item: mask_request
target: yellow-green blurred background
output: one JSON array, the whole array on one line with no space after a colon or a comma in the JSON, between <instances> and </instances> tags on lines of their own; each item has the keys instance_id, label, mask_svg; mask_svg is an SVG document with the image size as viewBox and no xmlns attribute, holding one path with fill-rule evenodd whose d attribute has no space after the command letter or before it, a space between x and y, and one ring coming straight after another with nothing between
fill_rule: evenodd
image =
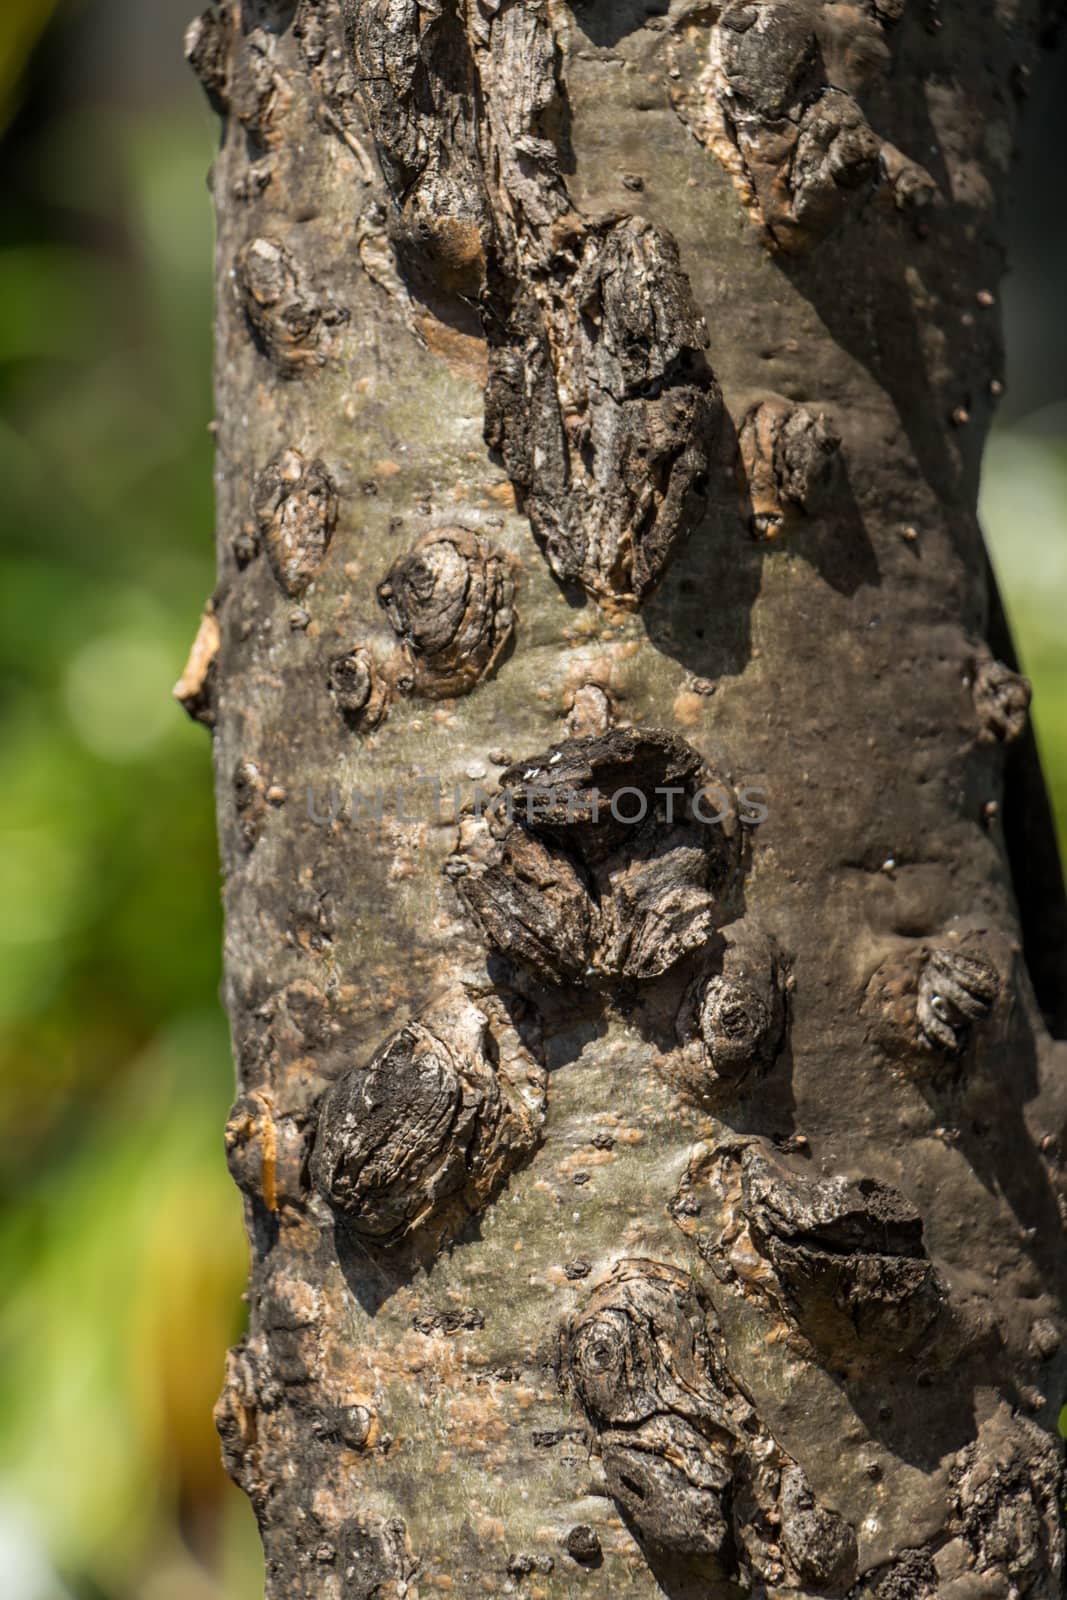
<instances>
[{"instance_id":1,"label":"yellow-green blurred background","mask_svg":"<svg viewBox=\"0 0 1067 1600\"><path fill-rule=\"evenodd\" d=\"M216 127L180 57L187 0L3 0L0 12L0 656L3 662L0 744L0 1596L12 1600L247 1600L262 1592L253 1518L221 1472L211 1417L225 1347L239 1334L245 1259L238 1200L223 1163L221 1131L232 1093L228 1040L218 1001L220 926L207 732L188 723L168 699L213 580L210 423L211 215L205 183ZM1008 281L1009 391L986 471L984 512L1027 669L1036 682L1036 720L1061 821L1067 826L1067 503L1067 212L1046 200L1059 192L1067 123L1052 71L1035 94L1012 231L1014 273Z\"/></svg>"}]
</instances>

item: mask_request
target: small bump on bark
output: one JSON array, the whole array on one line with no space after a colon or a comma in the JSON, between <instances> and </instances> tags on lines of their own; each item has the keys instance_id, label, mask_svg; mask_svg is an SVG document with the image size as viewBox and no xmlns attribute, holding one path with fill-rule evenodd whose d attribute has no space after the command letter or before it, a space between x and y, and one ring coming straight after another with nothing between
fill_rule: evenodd
<instances>
[{"instance_id":1,"label":"small bump on bark","mask_svg":"<svg viewBox=\"0 0 1067 1600\"><path fill-rule=\"evenodd\" d=\"M372 730L381 723L388 711L393 692L390 678L376 658L374 651L367 645L357 645L331 658L327 673L327 688L339 713L353 730L363 732Z\"/></svg>"},{"instance_id":2,"label":"small bump on bark","mask_svg":"<svg viewBox=\"0 0 1067 1600\"><path fill-rule=\"evenodd\" d=\"M982 1575L991 1594L1050 1596L1062 1593L1067 1574L1063 1504L1067 1488L1063 1444L1028 1419L1013 1414L1003 1402L979 1427L977 1439L958 1453L950 1468L952 1528L962 1542L964 1571Z\"/></svg>"},{"instance_id":3,"label":"small bump on bark","mask_svg":"<svg viewBox=\"0 0 1067 1600\"><path fill-rule=\"evenodd\" d=\"M281 145L293 94L288 79L277 63L277 35L268 28L248 25L248 18L231 71L230 98L232 109L255 150L275 150Z\"/></svg>"},{"instance_id":4,"label":"small bump on bark","mask_svg":"<svg viewBox=\"0 0 1067 1600\"><path fill-rule=\"evenodd\" d=\"M525 1552L509 1555L506 1565L506 1570L509 1576L517 1578L526 1577L536 1573L548 1576L554 1569L554 1559L546 1555L532 1555Z\"/></svg>"},{"instance_id":5,"label":"small bump on bark","mask_svg":"<svg viewBox=\"0 0 1067 1600\"><path fill-rule=\"evenodd\" d=\"M305 65L310 72L322 63L330 41L330 30L326 0L300 0L293 26L293 34L299 45Z\"/></svg>"},{"instance_id":6,"label":"small bump on bark","mask_svg":"<svg viewBox=\"0 0 1067 1600\"><path fill-rule=\"evenodd\" d=\"M791 195L790 217L778 226L788 242L786 248L806 248L830 234L850 211L862 204L875 187L879 172L880 145L857 102L847 92L827 87L816 102L802 113L787 180Z\"/></svg>"},{"instance_id":7,"label":"small bump on bark","mask_svg":"<svg viewBox=\"0 0 1067 1600\"><path fill-rule=\"evenodd\" d=\"M730 1501L732 1497L735 1437L726 1416L727 1400L716 1381L707 1325L708 1308L695 1284L681 1273L651 1262L623 1261L561 1332L561 1374L595 1431L609 1490L624 1516L653 1547L674 1553L695 1555L726 1575L731 1557Z\"/></svg>"},{"instance_id":8,"label":"small bump on bark","mask_svg":"<svg viewBox=\"0 0 1067 1600\"><path fill-rule=\"evenodd\" d=\"M259 763L250 758L242 758L236 764L232 780L237 820L242 846L246 853L252 851L259 838L266 813L266 797L267 783Z\"/></svg>"},{"instance_id":9,"label":"small bump on bark","mask_svg":"<svg viewBox=\"0 0 1067 1600\"><path fill-rule=\"evenodd\" d=\"M935 949L930 952L919 977L916 1014L923 1041L928 1047L953 1055L960 1055L966 1047L972 1025L987 1018L999 993L999 977L995 968L980 957L953 950Z\"/></svg>"},{"instance_id":10,"label":"small bump on bark","mask_svg":"<svg viewBox=\"0 0 1067 1600\"><path fill-rule=\"evenodd\" d=\"M749 526L754 537L761 540L774 539L801 515L821 510L831 494L840 455L840 438L824 418L776 396L752 407L743 419L738 437L739 467L749 507Z\"/></svg>"},{"instance_id":11,"label":"small bump on bark","mask_svg":"<svg viewBox=\"0 0 1067 1600\"><path fill-rule=\"evenodd\" d=\"M985 655L976 662L973 680L973 698L981 729L981 736L984 741L1012 744L1022 736L1028 725L1032 689L1028 680L992 656Z\"/></svg>"},{"instance_id":12,"label":"small bump on bark","mask_svg":"<svg viewBox=\"0 0 1067 1600\"><path fill-rule=\"evenodd\" d=\"M225 115L229 105L228 88L231 54L233 43L233 25L230 11L227 6L212 4L190 23L184 36L184 50L186 59L199 80L212 107L218 114Z\"/></svg>"},{"instance_id":13,"label":"small bump on bark","mask_svg":"<svg viewBox=\"0 0 1067 1600\"><path fill-rule=\"evenodd\" d=\"M266 157L250 164L233 183L231 192L235 201L244 205L257 200L274 181L275 171L275 160L271 157Z\"/></svg>"},{"instance_id":14,"label":"small bump on bark","mask_svg":"<svg viewBox=\"0 0 1067 1600\"><path fill-rule=\"evenodd\" d=\"M904 1550L895 1560L866 1574L849 1600L934 1600L941 1595L1006 1595L1059 1596L1067 1569L1062 1509L1065 1479L1062 1445L1028 1419L1015 1415L1002 1403L979 1423L976 1439L952 1456L948 1465L948 1516L937 1545Z\"/></svg>"},{"instance_id":15,"label":"small bump on bark","mask_svg":"<svg viewBox=\"0 0 1067 1600\"><path fill-rule=\"evenodd\" d=\"M719 51L722 75L732 94L766 120L782 118L796 101L819 86L818 43L812 26L812 7L789 0L773 0L759 7L740 0L728 0L721 13Z\"/></svg>"},{"instance_id":16,"label":"small bump on bark","mask_svg":"<svg viewBox=\"0 0 1067 1600\"><path fill-rule=\"evenodd\" d=\"M885 959L867 984L862 1010L869 1023L870 1037L892 1061L920 1077L935 1068L938 1061L964 1061L976 1030L989 1022L1002 988L998 967L982 950L982 941L972 938L961 947L954 944L914 946Z\"/></svg>"},{"instance_id":17,"label":"small bump on bark","mask_svg":"<svg viewBox=\"0 0 1067 1600\"><path fill-rule=\"evenodd\" d=\"M214 1411L214 1422L220 1440L223 1466L230 1477L247 1495L257 1511L263 1508L268 1490L260 1472L259 1449L259 1411L272 1409L277 1404L278 1390L257 1352L247 1341L227 1351L223 1387Z\"/></svg>"},{"instance_id":18,"label":"small bump on bark","mask_svg":"<svg viewBox=\"0 0 1067 1600\"><path fill-rule=\"evenodd\" d=\"M505 560L488 541L462 528L435 529L420 539L411 551L397 560L377 589L378 599L394 632L412 655L416 692L435 699L466 693L495 669L513 634L515 623L513 583Z\"/></svg>"},{"instance_id":19,"label":"small bump on bark","mask_svg":"<svg viewBox=\"0 0 1067 1600\"><path fill-rule=\"evenodd\" d=\"M639 602L657 585L678 546L703 513L710 452L723 418L721 393L703 352L709 340L672 237L640 218L623 216L590 223L573 216L556 228L549 289L532 282L517 293L510 278L490 281L486 298L490 358L485 437L522 494L534 531L557 578L603 598Z\"/></svg>"},{"instance_id":20,"label":"small bump on bark","mask_svg":"<svg viewBox=\"0 0 1067 1600\"><path fill-rule=\"evenodd\" d=\"M667 1072L682 1090L705 1105L719 1106L745 1092L753 1076L768 1067L781 1049L786 1022L785 973L775 942L742 922L722 931L726 942L718 973L700 975L687 991L678 1016L677 1031L681 1048Z\"/></svg>"},{"instance_id":21,"label":"small bump on bark","mask_svg":"<svg viewBox=\"0 0 1067 1600\"><path fill-rule=\"evenodd\" d=\"M610 696L600 685L591 682L582 684L573 692L566 716L566 730L569 737L576 738L604 736L609 731L614 721L614 710Z\"/></svg>"},{"instance_id":22,"label":"small bump on bark","mask_svg":"<svg viewBox=\"0 0 1067 1600\"><path fill-rule=\"evenodd\" d=\"M931 1553L925 1549L916 1548L903 1551L899 1559L866 1574L848 1600L937 1600L938 1588L938 1573Z\"/></svg>"},{"instance_id":23,"label":"small bump on bark","mask_svg":"<svg viewBox=\"0 0 1067 1600\"><path fill-rule=\"evenodd\" d=\"M258 534L253 524L247 523L234 537L231 543L233 557L239 571L243 571L259 556L260 548Z\"/></svg>"},{"instance_id":24,"label":"small bump on bark","mask_svg":"<svg viewBox=\"0 0 1067 1600\"><path fill-rule=\"evenodd\" d=\"M420 1311L412 1317L412 1326L415 1331L425 1336L440 1335L450 1336L463 1332L479 1331L485 1327L485 1314L476 1307L459 1308L437 1308Z\"/></svg>"},{"instance_id":25,"label":"small bump on bark","mask_svg":"<svg viewBox=\"0 0 1067 1600\"><path fill-rule=\"evenodd\" d=\"M357 1403L341 1406L331 1407L323 1419L325 1435L336 1439L350 1449L361 1453L374 1447L381 1435L380 1423L376 1412L366 1404Z\"/></svg>"},{"instance_id":26,"label":"small bump on bark","mask_svg":"<svg viewBox=\"0 0 1067 1600\"><path fill-rule=\"evenodd\" d=\"M832 232L872 193L880 172L880 143L852 95L829 81L817 30L818 8L783 0L759 5L732 2L723 8L717 19L694 31L684 16L672 42L670 93L675 110L693 134L722 162L769 249L791 253L807 251Z\"/></svg>"},{"instance_id":27,"label":"small bump on bark","mask_svg":"<svg viewBox=\"0 0 1067 1600\"><path fill-rule=\"evenodd\" d=\"M944 202L941 191L931 174L918 163L907 157L893 145L886 143L881 148L881 161L886 180L886 189L896 211L911 221L913 227L922 237L927 232L932 208Z\"/></svg>"},{"instance_id":28,"label":"small bump on bark","mask_svg":"<svg viewBox=\"0 0 1067 1600\"><path fill-rule=\"evenodd\" d=\"M326 557L338 517L338 497L332 478L320 459L308 459L298 450L290 448L281 450L257 476L252 494L252 509L260 538L280 588L292 599L303 594L316 577Z\"/></svg>"},{"instance_id":29,"label":"small bump on bark","mask_svg":"<svg viewBox=\"0 0 1067 1600\"><path fill-rule=\"evenodd\" d=\"M268 1092L253 1091L239 1098L231 1110L225 1131L225 1146L228 1167L236 1186L250 1199L274 1213L283 1205L299 1206L305 1198L304 1172L306 1153L306 1131L298 1120L290 1116L278 1116Z\"/></svg>"},{"instance_id":30,"label":"small bump on bark","mask_svg":"<svg viewBox=\"0 0 1067 1600\"><path fill-rule=\"evenodd\" d=\"M1030 1349L1035 1358L1042 1362L1050 1360L1058 1353L1063 1342L1062 1332L1055 1322L1048 1318L1039 1318L1032 1325L1030 1337Z\"/></svg>"},{"instance_id":31,"label":"small bump on bark","mask_svg":"<svg viewBox=\"0 0 1067 1600\"><path fill-rule=\"evenodd\" d=\"M491 945L548 983L580 983L587 972L595 911L586 877L566 853L522 828L514 828L490 848L484 864L464 856L453 858L453 873L461 898ZM462 874L454 875L461 864L467 869ZM461 848L467 844L461 827Z\"/></svg>"},{"instance_id":32,"label":"small bump on bark","mask_svg":"<svg viewBox=\"0 0 1067 1600\"><path fill-rule=\"evenodd\" d=\"M560 1367L562 1385L574 1395L593 1430L610 1494L642 1544L684 1564L690 1575L712 1583L756 1579L763 1583L806 1582L828 1595L844 1595L856 1574L856 1538L847 1523L817 1503L804 1472L777 1444L728 1370L725 1344L709 1301L692 1277L672 1267L646 1260L622 1260L561 1330Z\"/></svg>"},{"instance_id":33,"label":"small bump on bark","mask_svg":"<svg viewBox=\"0 0 1067 1600\"><path fill-rule=\"evenodd\" d=\"M203 615L182 675L173 688L173 696L193 720L213 728L216 720L216 708L215 701L218 657L221 641L219 622L214 610L209 608Z\"/></svg>"},{"instance_id":34,"label":"small bump on bark","mask_svg":"<svg viewBox=\"0 0 1067 1600\"><path fill-rule=\"evenodd\" d=\"M844 1519L819 1504L804 1473L794 1464L782 1470L779 1492L783 1552L804 1586L809 1586L821 1594L844 1595L855 1577L857 1561L857 1542L854 1530Z\"/></svg>"},{"instance_id":35,"label":"small bump on bark","mask_svg":"<svg viewBox=\"0 0 1067 1600\"><path fill-rule=\"evenodd\" d=\"M565 1277L570 1281L580 1281L589 1275L592 1269L590 1263L582 1257L566 1262L563 1269Z\"/></svg>"},{"instance_id":36,"label":"small bump on bark","mask_svg":"<svg viewBox=\"0 0 1067 1600\"><path fill-rule=\"evenodd\" d=\"M704 989L700 1011L700 1031L710 1063L719 1075L732 1076L740 1068L751 1064L753 1058L764 1050L771 1033L771 1018L769 1008L754 986L742 979L721 977L710 980Z\"/></svg>"},{"instance_id":37,"label":"small bump on bark","mask_svg":"<svg viewBox=\"0 0 1067 1600\"><path fill-rule=\"evenodd\" d=\"M284 244L270 237L258 236L247 242L238 253L234 270L235 293L258 348L273 362L281 377L293 378L325 361L328 329L347 319L347 314L325 300L312 287L304 267Z\"/></svg>"},{"instance_id":38,"label":"small bump on bark","mask_svg":"<svg viewBox=\"0 0 1067 1600\"><path fill-rule=\"evenodd\" d=\"M352 17L352 45L371 128L390 196L389 233L401 268L413 289L435 301L439 296L477 298L483 275L483 233L488 229L488 207L479 149L476 69L464 23L446 7L421 19L417 7L399 7L377 1L357 8Z\"/></svg>"},{"instance_id":39,"label":"small bump on bark","mask_svg":"<svg viewBox=\"0 0 1067 1600\"><path fill-rule=\"evenodd\" d=\"M602 1549L599 1536L593 1528L586 1524L579 1524L572 1527L562 1540L563 1547L575 1562L584 1566L598 1565L602 1560Z\"/></svg>"}]
</instances>

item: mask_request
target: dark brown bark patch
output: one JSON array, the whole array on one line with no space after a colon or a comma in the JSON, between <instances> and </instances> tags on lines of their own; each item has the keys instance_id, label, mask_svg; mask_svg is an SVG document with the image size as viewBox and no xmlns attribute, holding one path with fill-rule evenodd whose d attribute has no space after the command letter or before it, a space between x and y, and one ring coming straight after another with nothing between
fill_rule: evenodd
<instances>
[{"instance_id":1,"label":"dark brown bark patch","mask_svg":"<svg viewBox=\"0 0 1067 1600\"><path fill-rule=\"evenodd\" d=\"M710 22L711 7L694 22L685 18L672 43L670 93L676 111L694 135L717 156L731 176L742 201L770 249L791 253L805 252L836 229L870 194L879 176L880 143L854 96L829 79L828 64L843 7L821 7L812 0L776 0L760 5L733 0ZM854 10L842 26L860 30L860 14ZM863 18L863 24L878 40L880 24Z\"/></svg>"},{"instance_id":2,"label":"dark brown bark patch","mask_svg":"<svg viewBox=\"0 0 1067 1600\"><path fill-rule=\"evenodd\" d=\"M903 1194L873 1179L813 1178L773 1157L762 1141L730 1138L717 1146L698 1148L672 1207L675 1218L719 1275L773 1314L798 1328L822 1356L831 1355L839 1365L890 1362L926 1338L943 1305L944 1290L924 1247L922 1218Z\"/></svg>"},{"instance_id":3,"label":"dark brown bark patch","mask_svg":"<svg viewBox=\"0 0 1067 1600\"><path fill-rule=\"evenodd\" d=\"M856 1577L856 1534L840 1517L818 1504L801 1469L775 1443L728 1371L720 1330L704 1294L687 1274L652 1261L622 1260L561 1332L561 1373L594 1431L611 1497L653 1560L666 1558L713 1586L706 1592L717 1594L733 1581L808 1584L827 1595L843 1595Z\"/></svg>"},{"instance_id":4,"label":"dark brown bark patch","mask_svg":"<svg viewBox=\"0 0 1067 1600\"><path fill-rule=\"evenodd\" d=\"M1005 1592L1049 1597L1061 1592L1067 1570L1062 1512L1065 1484L1063 1447L1026 1418L1014 1415L1002 1404L980 1429L978 1439L959 1453L952 1471L953 1518L970 1553L966 1565L982 1575L992 1591L999 1583Z\"/></svg>"},{"instance_id":5,"label":"dark brown bark patch","mask_svg":"<svg viewBox=\"0 0 1067 1600\"><path fill-rule=\"evenodd\" d=\"M475 1003L458 991L401 1029L368 1063L348 1070L328 1091L321 1109L311 1171L318 1192L356 1236L383 1248L422 1228L440 1238L485 1206L513 1170L536 1146L544 1110L544 1077L515 1035L501 1005L487 999Z\"/></svg>"},{"instance_id":6,"label":"dark brown bark patch","mask_svg":"<svg viewBox=\"0 0 1067 1600\"><path fill-rule=\"evenodd\" d=\"M697 520L703 505L710 450L722 417L721 397L703 353L708 340L672 239L639 218L625 217L556 227L549 271L504 306L498 285L491 283L488 304L501 312L489 323L490 368L486 402L486 436L525 498L532 525L556 576L603 596L642 598L661 578L682 534Z\"/></svg>"},{"instance_id":7,"label":"dark brown bark patch","mask_svg":"<svg viewBox=\"0 0 1067 1600\"><path fill-rule=\"evenodd\" d=\"M717 926L729 919L740 881L743 850L733 791L690 745L665 731L624 729L596 737L569 740L504 772L500 796L484 815L461 824L457 890L491 945L547 982L596 986L623 978L655 979L704 943Z\"/></svg>"},{"instance_id":8,"label":"dark brown bark patch","mask_svg":"<svg viewBox=\"0 0 1067 1600\"><path fill-rule=\"evenodd\" d=\"M1062 1446L1026 1418L1015 1415L1002 1403L980 1423L976 1440L957 1453L949 1464L949 1512L940 1538L931 1544L905 1550L891 1563L866 1574L849 1600L937 1600L941 1596L1024 1595L1034 1600L1057 1600L1064 1590L1065 1550L1061 1507L1065 1488Z\"/></svg>"},{"instance_id":9,"label":"dark brown bark patch","mask_svg":"<svg viewBox=\"0 0 1067 1600\"><path fill-rule=\"evenodd\" d=\"M721 394L705 358L707 334L671 236L637 216L585 218L573 210L562 174L560 59L545 7L530 4L480 11L466 20L446 6L427 19L416 5L388 6L380 2L351 9L352 44L362 71L376 147L391 198L389 230L405 280L433 313L464 327L476 302L489 348L485 435L525 500L532 526L557 577L604 598L640 599L658 582L679 542L703 513L710 447L722 418Z\"/></svg>"},{"instance_id":10,"label":"dark brown bark patch","mask_svg":"<svg viewBox=\"0 0 1067 1600\"><path fill-rule=\"evenodd\" d=\"M352 10L353 44L369 118L390 197L389 231L402 271L426 297L477 296L481 285L487 206L478 148L475 70L467 35L453 8L444 5L431 14L417 4L373 0Z\"/></svg>"},{"instance_id":11,"label":"dark brown bark patch","mask_svg":"<svg viewBox=\"0 0 1067 1600\"><path fill-rule=\"evenodd\" d=\"M419 1569L410 1546L405 1523L399 1518L384 1519L361 1517L352 1519L343 1525L338 1554L342 1600L383 1600L387 1597L404 1595Z\"/></svg>"}]
</instances>

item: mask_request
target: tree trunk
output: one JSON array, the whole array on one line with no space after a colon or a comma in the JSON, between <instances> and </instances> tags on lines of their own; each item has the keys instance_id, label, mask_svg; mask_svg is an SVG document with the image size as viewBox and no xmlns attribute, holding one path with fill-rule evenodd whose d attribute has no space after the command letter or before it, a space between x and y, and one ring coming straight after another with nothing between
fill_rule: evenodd
<instances>
[{"instance_id":1,"label":"tree trunk","mask_svg":"<svg viewBox=\"0 0 1067 1600\"><path fill-rule=\"evenodd\" d=\"M1065 1395L1067 1130L1064 892L1027 712L975 517L980 448L1001 382L996 286L1014 122L1042 19L1030 0L766 0L760 4L640 0L227 0L191 25L187 50L225 124L213 185L218 213L218 589L179 692L214 732L227 923L226 990L240 1082L226 1143L251 1239L250 1329L230 1358L218 1420L227 1464L260 1518L271 1597L852 1595L888 1600L1050 1600L1064 1589L1063 1452L1055 1419Z\"/></svg>"}]
</instances>

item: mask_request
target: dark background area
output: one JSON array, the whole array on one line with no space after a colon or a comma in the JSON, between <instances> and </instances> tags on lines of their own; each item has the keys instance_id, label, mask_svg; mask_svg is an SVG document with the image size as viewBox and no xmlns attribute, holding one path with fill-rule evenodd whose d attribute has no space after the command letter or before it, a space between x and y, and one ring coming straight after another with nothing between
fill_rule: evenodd
<instances>
[{"instance_id":1,"label":"dark background area","mask_svg":"<svg viewBox=\"0 0 1067 1600\"><path fill-rule=\"evenodd\" d=\"M257 1539L245 1501L222 1475L211 1417L226 1346L239 1336L245 1260L239 1201L224 1167L221 1131L233 1090L229 1046L218 1001L220 926L208 739L169 700L213 579L210 437L211 212L204 179L216 145L215 121L181 59L187 0L5 0L0 18L0 526L0 652L3 662L0 810L0 1261L0 1594L16 1600L248 1600L262 1591ZM1035 82L1012 203L1011 272L1004 285L1010 380L984 477L983 514L1035 700L1035 718L1060 822L1067 829L1067 455L1067 210L1062 203L1067 78L1061 56Z\"/></svg>"}]
</instances>

